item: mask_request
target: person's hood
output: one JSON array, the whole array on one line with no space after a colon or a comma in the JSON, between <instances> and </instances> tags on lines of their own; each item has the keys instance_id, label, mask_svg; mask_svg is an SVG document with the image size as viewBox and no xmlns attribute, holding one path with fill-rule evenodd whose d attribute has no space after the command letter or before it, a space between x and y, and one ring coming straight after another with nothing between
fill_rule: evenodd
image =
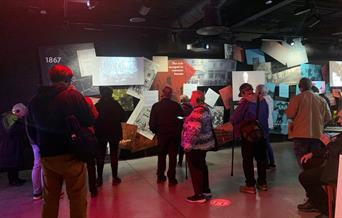
<instances>
[{"instance_id":1,"label":"person's hood","mask_svg":"<svg viewBox=\"0 0 342 218\"><path fill-rule=\"evenodd\" d=\"M63 84L57 84L59 85L46 86L42 86L38 89L37 96L36 94L37 98L39 98L44 99L49 98L49 99L54 97L63 91L69 88L67 86Z\"/></svg>"}]
</instances>

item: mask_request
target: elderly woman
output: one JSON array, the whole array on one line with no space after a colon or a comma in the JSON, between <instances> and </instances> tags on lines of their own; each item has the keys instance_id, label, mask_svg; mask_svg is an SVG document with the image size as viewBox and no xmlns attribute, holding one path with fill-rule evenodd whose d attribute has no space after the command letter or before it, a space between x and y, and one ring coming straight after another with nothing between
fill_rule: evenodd
<instances>
[{"instance_id":1,"label":"elderly woman","mask_svg":"<svg viewBox=\"0 0 342 218\"><path fill-rule=\"evenodd\" d=\"M206 163L206 154L208 150L214 148L215 144L212 128L212 119L210 111L204 102L204 93L200 91L193 91L191 97L190 102L193 107L193 109L189 116L185 118L183 126L182 139L181 145L184 149L189 167L192 180L193 187L195 194L192 196L187 198L187 201L190 202L205 203L206 199L211 197L211 192L209 187L208 170Z\"/></svg>"},{"instance_id":2,"label":"elderly woman","mask_svg":"<svg viewBox=\"0 0 342 218\"><path fill-rule=\"evenodd\" d=\"M263 97L265 99L269 109L268 124L269 129L273 129L273 117L272 115L274 107L273 106L273 100L271 96L269 94L268 96L268 91L265 85L261 84L259 84L256 88L256 93ZM276 167L275 162L272 146L271 147L270 140L269 136L270 135L266 136L266 147L268 164L267 168L269 169L273 169Z\"/></svg>"}]
</instances>

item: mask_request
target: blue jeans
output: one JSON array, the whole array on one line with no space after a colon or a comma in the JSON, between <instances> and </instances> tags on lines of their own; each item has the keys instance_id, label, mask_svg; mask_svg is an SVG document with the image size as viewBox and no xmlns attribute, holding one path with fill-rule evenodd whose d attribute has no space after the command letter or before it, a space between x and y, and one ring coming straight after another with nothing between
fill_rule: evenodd
<instances>
[{"instance_id":1,"label":"blue jeans","mask_svg":"<svg viewBox=\"0 0 342 218\"><path fill-rule=\"evenodd\" d=\"M266 139L266 146L267 156L268 164L273 165L275 164L275 162L273 150L271 145L270 142L269 135Z\"/></svg>"},{"instance_id":2,"label":"blue jeans","mask_svg":"<svg viewBox=\"0 0 342 218\"><path fill-rule=\"evenodd\" d=\"M294 140L293 138L294 146L294 150L299 166L302 167L301 161L302 156L315 150L320 150L321 148L321 142L319 139L305 138L295 138Z\"/></svg>"},{"instance_id":3,"label":"blue jeans","mask_svg":"<svg viewBox=\"0 0 342 218\"><path fill-rule=\"evenodd\" d=\"M34 163L31 176L32 176L32 180L33 192L34 196L36 194L41 194L42 192L43 181L42 178L42 169L40 159L40 151L38 145L34 144L32 144L32 146L34 157Z\"/></svg>"}]
</instances>

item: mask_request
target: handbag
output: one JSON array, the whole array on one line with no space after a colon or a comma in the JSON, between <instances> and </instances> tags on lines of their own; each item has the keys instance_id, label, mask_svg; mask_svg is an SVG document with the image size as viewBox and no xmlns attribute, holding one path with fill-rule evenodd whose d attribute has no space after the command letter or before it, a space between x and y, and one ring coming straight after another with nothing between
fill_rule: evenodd
<instances>
[{"instance_id":1,"label":"handbag","mask_svg":"<svg viewBox=\"0 0 342 218\"><path fill-rule=\"evenodd\" d=\"M71 145L70 149L71 153L75 155L79 160L83 162L87 162L90 160L95 158L97 149L96 150L97 144L97 140L95 135L93 131L87 127L81 127L77 117L73 115L70 115L66 117L66 122L68 130L68 138Z\"/></svg>"},{"instance_id":2,"label":"handbag","mask_svg":"<svg viewBox=\"0 0 342 218\"><path fill-rule=\"evenodd\" d=\"M259 113L260 101L258 95L257 100L256 114L256 118L255 120L251 120L245 121L241 124L240 129L240 133L242 137L242 138L251 143L260 141L264 139L264 135L261 124L260 123L258 119Z\"/></svg>"}]
</instances>

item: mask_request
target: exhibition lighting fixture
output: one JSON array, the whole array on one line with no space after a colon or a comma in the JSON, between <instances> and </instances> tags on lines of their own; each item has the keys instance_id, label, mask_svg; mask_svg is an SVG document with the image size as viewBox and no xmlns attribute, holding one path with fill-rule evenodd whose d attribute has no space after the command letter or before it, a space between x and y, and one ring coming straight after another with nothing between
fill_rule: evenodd
<instances>
[{"instance_id":1,"label":"exhibition lighting fixture","mask_svg":"<svg viewBox=\"0 0 342 218\"><path fill-rule=\"evenodd\" d=\"M321 19L319 17L315 16L314 18L315 20L307 27L312 28L321 22Z\"/></svg>"},{"instance_id":2,"label":"exhibition lighting fixture","mask_svg":"<svg viewBox=\"0 0 342 218\"><path fill-rule=\"evenodd\" d=\"M311 10L311 7L309 7L308 0L306 0L305 3L305 5L304 6L299 8L295 10L294 15L298 16L306 13L311 12L312 8Z\"/></svg>"},{"instance_id":3,"label":"exhibition lighting fixture","mask_svg":"<svg viewBox=\"0 0 342 218\"><path fill-rule=\"evenodd\" d=\"M273 1L271 0L266 0L265 3L267 5L269 5L273 3Z\"/></svg>"},{"instance_id":4,"label":"exhibition lighting fixture","mask_svg":"<svg viewBox=\"0 0 342 218\"><path fill-rule=\"evenodd\" d=\"M342 30L341 32L337 32L330 34L333 36L337 36L342 35Z\"/></svg>"},{"instance_id":5,"label":"exhibition lighting fixture","mask_svg":"<svg viewBox=\"0 0 342 218\"><path fill-rule=\"evenodd\" d=\"M205 5L203 9L204 13L203 22L203 26L196 30L197 35L208 36L215 36L223 33L228 31L230 29L229 28L223 25L221 19L219 7L216 0L211 0L210 3Z\"/></svg>"},{"instance_id":6,"label":"exhibition lighting fixture","mask_svg":"<svg viewBox=\"0 0 342 218\"><path fill-rule=\"evenodd\" d=\"M290 38L286 40L287 44L291 45L292 46L296 45L295 44L295 41L292 39Z\"/></svg>"},{"instance_id":7,"label":"exhibition lighting fixture","mask_svg":"<svg viewBox=\"0 0 342 218\"><path fill-rule=\"evenodd\" d=\"M90 11L91 10L94 9L97 5L98 2L93 0L87 0L86 5Z\"/></svg>"},{"instance_id":8,"label":"exhibition lighting fixture","mask_svg":"<svg viewBox=\"0 0 342 218\"><path fill-rule=\"evenodd\" d=\"M144 5L140 7L142 8L139 9L139 14L143 16L146 16L149 12L151 9L151 7L148 7Z\"/></svg>"}]
</instances>

